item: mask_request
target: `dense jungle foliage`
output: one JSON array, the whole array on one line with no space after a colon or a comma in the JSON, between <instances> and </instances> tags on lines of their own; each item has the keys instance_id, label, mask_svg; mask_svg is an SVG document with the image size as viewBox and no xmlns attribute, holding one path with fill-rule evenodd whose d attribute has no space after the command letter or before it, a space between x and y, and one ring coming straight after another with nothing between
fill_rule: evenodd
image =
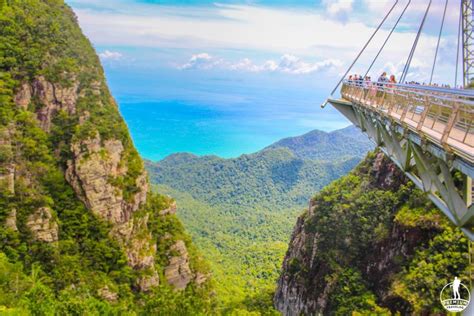
<instances>
[{"instance_id":1,"label":"dense jungle foliage","mask_svg":"<svg viewBox=\"0 0 474 316\"><path fill-rule=\"evenodd\" d=\"M148 293L141 293L135 288L139 272L129 267L124 251L117 241L111 237L111 224L99 218L84 206L65 179L66 160L71 158L71 143L98 133L102 140L117 139L124 145L123 159L126 163L128 173L114 182L123 190L125 200L134 192L136 179L143 167L143 163L134 147L125 124L107 88L99 60L88 40L83 36L73 12L62 0L0 0L0 176L0 298L0 313L30 315L109 315L118 314L125 315L148 314L164 315L183 314L208 314L212 306L208 285L200 288L190 286L184 291L175 291L160 275L161 285ZM98 93L84 93L77 101L76 115L61 111L53 118L50 132L40 128L36 113L44 105L33 99L27 108L15 106L14 96L22 84L29 83L40 76L61 87L70 87L72 80L80 82L80 89L98 85ZM135 216L149 215L149 226L158 249L164 248L159 237L169 233L171 241L178 238L185 241L191 258L190 265L205 272L206 268L175 215L159 216L159 211L168 207L171 199L155 194L149 194L147 203ZM41 207L51 208L54 221L58 223L58 241L51 243L35 240L26 224L28 216ZM157 251L156 264L160 273L167 260L165 253ZM105 288L118 295L115 299L107 300L98 292ZM16 230L5 224L10 215L16 213ZM13 189L8 187L8 172L13 168L15 173ZM86 123L80 124L79 113L87 113Z\"/></svg>"},{"instance_id":2,"label":"dense jungle foliage","mask_svg":"<svg viewBox=\"0 0 474 316\"><path fill-rule=\"evenodd\" d=\"M157 163L145 162L153 183L157 183L157 190L172 196L178 201L178 215L209 262L216 284L216 292L220 311L245 314L250 313L269 315L276 313L272 306L272 297L290 235L297 216L307 207L310 196L333 180L350 171L371 147L370 142L354 126L330 133L315 131L301 136L282 140L257 153L232 159L223 159L215 156L199 157L189 154L174 154ZM332 157L326 161L322 157Z\"/></svg>"},{"instance_id":3,"label":"dense jungle foliage","mask_svg":"<svg viewBox=\"0 0 474 316\"><path fill-rule=\"evenodd\" d=\"M328 301L326 310L337 315L347 315L353 313L357 315L397 313L403 315L440 315L446 313L439 301L439 294L442 288L457 276L466 284L471 283L467 237L448 220L411 181L404 177L385 157L383 162L376 162L375 153L371 153L355 170L321 190L313 199L315 210L313 214L304 213L304 231L309 236L316 236L313 246L303 251L305 260L310 256L315 268L311 269L301 258L292 258L285 275L305 288L307 296L319 297L326 283L337 284L326 293Z\"/></svg>"}]
</instances>

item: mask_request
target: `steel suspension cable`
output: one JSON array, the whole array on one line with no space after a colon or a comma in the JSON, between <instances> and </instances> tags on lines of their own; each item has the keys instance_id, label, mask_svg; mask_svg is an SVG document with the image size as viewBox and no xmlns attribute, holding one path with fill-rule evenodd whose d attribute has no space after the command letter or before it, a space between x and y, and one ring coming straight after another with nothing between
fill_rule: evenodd
<instances>
[{"instance_id":1,"label":"steel suspension cable","mask_svg":"<svg viewBox=\"0 0 474 316\"><path fill-rule=\"evenodd\" d=\"M448 2L450 0L446 0L445 3L443 15L437 43L434 59L432 68L430 78L429 84L431 85L434 72L437 58L440 41L444 25L444 24L446 13Z\"/></svg>"},{"instance_id":2,"label":"steel suspension cable","mask_svg":"<svg viewBox=\"0 0 474 316\"><path fill-rule=\"evenodd\" d=\"M411 2L411 0L409 0L403 10L401 14L397 20L395 24L392 28L390 32L385 40L383 44L374 58L372 62L366 72L364 76L364 78L366 77L375 63L377 59L387 43L397 26L407 9Z\"/></svg>"},{"instance_id":3,"label":"steel suspension cable","mask_svg":"<svg viewBox=\"0 0 474 316\"><path fill-rule=\"evenodd\" d=\"M418 31L414 42L408 58L404 68L400 82L403 83L409 70L411 62L417 46L419 39L429 11L432 1L433 0L430 0L424 15Z\"/></svg>"},{"instance_id":4,"label":"steel suspension cable","mask_svg":"<svg viewBox=\"0 0 474 316\"><path fill-rule=\"evenodd\" d=\"M399 1L400 0L396 0L394 4L393 4L391 8L380 23L379 24L376 29L365 44L352 63L337 84L330 94L330 96L332 96L350 71L359 58L365 50L368 45L379 30L395 7ZM327 98L326 101L320 106L323 107L327 104Z\"/></svg>"},{"instance_id":5,"label":"steel suspension cable","mask_svg":"<svg viewBox=\"0 0 474 316\"><path fill-rule=\"evenodd\" d=\"M462 23L462 1L460 7L459 24L458 28L457 47L456 61L455 74L455 79L454 86L456 89L457 85L458 74L459 58L459 54L460 42Z\"/></svg>"}]
</instances>

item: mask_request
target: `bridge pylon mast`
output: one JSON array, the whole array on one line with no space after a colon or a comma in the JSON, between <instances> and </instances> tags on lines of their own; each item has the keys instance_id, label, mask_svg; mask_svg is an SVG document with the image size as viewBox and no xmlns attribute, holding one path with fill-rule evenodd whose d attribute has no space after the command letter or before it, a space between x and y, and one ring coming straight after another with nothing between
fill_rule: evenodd
<instances>
[{"instance_id":1,"label":"bridge pylon mast","mask_svg":"<svg viewBox=\"0 0 474 316\"><path fill-rule=\"evenodd\" d=\"M469 89L474 88L474 20L473 15L474 13L472 0L461 0L462 39L463 53L463 85L465 89ZM463 192L465 201L467 205L472 204L473 190L473 185L472 178L465 176Z\"/></svg>"},{"instance_id":2,"label":"bridge pylon mast","mask_svg":"<svg viewBox=\"0 0 474 316\"><path fill-rule=\"evenodd\" d=\"M464 88L471 88L471 83L474 78L474 33L473 4L472 0L462 0L461 4L462 34L463 60L463 82Z\"/></svg>"}]
</instances>

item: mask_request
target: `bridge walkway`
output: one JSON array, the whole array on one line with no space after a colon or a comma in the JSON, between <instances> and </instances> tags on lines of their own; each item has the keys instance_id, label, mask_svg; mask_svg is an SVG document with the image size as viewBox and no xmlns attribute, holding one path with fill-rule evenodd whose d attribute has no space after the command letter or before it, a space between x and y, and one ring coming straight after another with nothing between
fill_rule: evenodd
<instances>
[{"instance_id":1,"label":"bridge walkway","mask_svg":"<svg viewBox=\"0 0 474 316\"><path fill-rule=\"evenodd\" d=\"M408 85L354 81L344 81L341 90L342 99L329 99L328 101L354 124L359 127L390 157L420 189L424 190L437 207L457 226L461 228L471 240L474 240L474 211L472 178L474 178L474 92L469 90L450 89L417 85Z\"/></svg>"}]
</instances>

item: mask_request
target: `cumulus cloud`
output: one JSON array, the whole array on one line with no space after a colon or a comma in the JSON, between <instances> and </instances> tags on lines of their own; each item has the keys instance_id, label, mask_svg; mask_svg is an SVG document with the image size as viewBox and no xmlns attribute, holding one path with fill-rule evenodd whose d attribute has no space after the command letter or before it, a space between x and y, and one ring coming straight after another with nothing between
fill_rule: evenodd
<instances>
[{"instance_id":1,"label":"cumulus cloud","mask_svg":"<svg viewBox=\"0 0 474 316\"><path fill-rule=\"evenodd\" d=\"M333 67L338 67L342 65L341 61L333 59L327 59L319 62L313 63L309 63L305 62L293 55L286 54L281 57L280 62L277 69L281 70L279 71L295 74L304 74L321 71L329 69Z\"/></svg>"},{"instance_id":2,"label":"cumulus cloud","mask_svg":"<svg viewBox=\"0 0 474 316\"><path fill-rule=\"evenodd\" d=\"M324 0L323 3L326 9L327 14L331 17L343 22L347 21L352 10L353 5L354 1L352 0Z\"/></svg>"},{"instance_id":3,"label":"cumulus cloud","mask_svg":"<svg viewBox=\"0 0 474 316\"><path fill-rule=\"evenodd\" d=\"M217 59L213 57L207 53L200 53L198 54L192 55L188 62L180 66L179 68L184 70L187 69L209 69L214 68L220 64L221 64L221 60Z\"/></svg>"},{"instance_id":4,"label":"cumulus cloud","mask_svg":"<svg viewBox=\"0 0 474 316\"><path fill-rule=\"evenodd\" d=\"M414 58L410 65L409 71L406 77L406 81L414 80L421 82L426 82L429 80L429 76L431 68L431 64L429 64L422 60ZM397 63L391 62L387 62L379 69L378 73L386 72L389 74L395 75L397 79L399 79L405 66L405 60L401 60Z\"/></svg>"},{"instance_id":5,"label":"cumulus cloud","mask_svg":"<svg viewBox=\"0 0 474 316\"><path fill-rule=\"evenodd\" d=\"M153 5L123 0L74 0L74 2L90 2L90 6L84 5L75 7L81 26L97 47L138 47L142 50L159 48L170 51L159 61L147 59L146 55L137 53L137 58L147 65L160 63L168 65L176 64L174 52L182 51L195 52L220 51L225 60L215 58L210 61L203 55L190 62L183 68L225 68L236 71L283 71L284 66L278 58L256 63L265 54L269 53L273 56L288 53L302 58L296 70L287 65L287 72L305 72L313 63L307 61L316 54L319 61L334 59L343 61L346 65L350 63L394 1L390 0L361 0L357 1L325 0L310 10L305 10L266 6L217 4L206 6L175 6ZM377 69L388 61L397 64L399 60L406 60L428 1L412 1L408 10L378 60L371 75L378 76ZM448 8L436 73L443 74L454 73L456 47L447 43L456 43L458 22L459 4L449 0ZM433 59L445 1L433 1L415 57L430 63ZM362 73L372 59L408 0L400 0L386 23L360 58L353 72ZM237 51L247 51L246 56L251 59L231 62L226 52ZM129 59L130 51L120 60Z\"/></svg>"},{"instance_id":6,"label":"cumulus cloud","mask_svg":"<svg viewBox=\"0 0 474 316\"><path fill-rule=\"evenodd\" d=\"M119 52L112 51L106 50L103 52L99 53L99 57L103 60L119 60L124 56Z\"/></svg>"},{"instance_id":7,"label":"cumulus cloud","mask_svg":"<svg viewBox=\"0 0 474 316\"><path fill-rule=\"evenodd\" d=\"M392 0L363 0L364 7L365 7L371 11L376 12L388 12L388 9L392 6L394 1Z\"/></svg>"},{"instance_id":8,"label":"cumulus cloud","mask_svg":"<svg viewBox=\"0 0 474 316\"><path fill-rule=\"evenodd\" d=\"M178 67L178 68L183 70L190 69L220 69L236 71L255 72L279 72L291 74L307 74L327 70L333 67L338 67L342 65L341 61L333 59L328 59L314 63L306 62L293 55L288 54L282 55L279 61L272 60L268 60L261 64L256 64L250 58L245 58L236 62L227 61L221 58L214 57L207 53L200 53L198 54L192 55L188 62Z\"/></svg>"}]
</instances>

